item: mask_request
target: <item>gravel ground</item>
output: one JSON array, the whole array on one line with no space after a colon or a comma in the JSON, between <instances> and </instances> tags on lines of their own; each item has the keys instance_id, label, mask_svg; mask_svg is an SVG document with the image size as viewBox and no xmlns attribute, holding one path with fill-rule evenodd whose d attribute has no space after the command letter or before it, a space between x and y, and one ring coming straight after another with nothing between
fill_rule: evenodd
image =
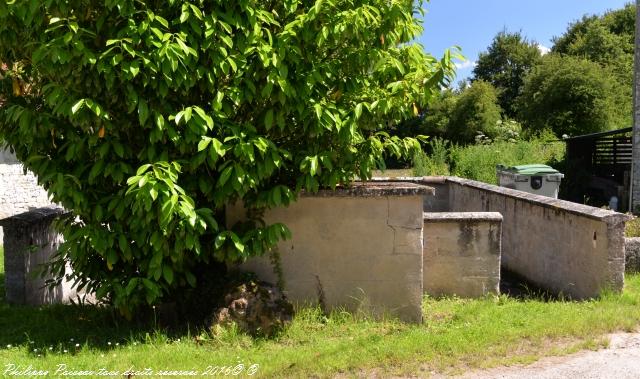
<instances>
[{"instance_id":1,"label":"gravel ground","mask_svg":"<svg viewBox=\"0 0 640 379\"><path fill-rule=\"evenodd\" d=\"M544 358L533 364L526 366L501 367L488 370L471 372L457 378L468 379L509 378L509 379L532 378L540 379L573 378L587 379L596 378L640 378L640 333L621 333L610 335L610 343L608 348L595 351L585 351L562 357L550 357Z\"/></svg>"}]
</instances>

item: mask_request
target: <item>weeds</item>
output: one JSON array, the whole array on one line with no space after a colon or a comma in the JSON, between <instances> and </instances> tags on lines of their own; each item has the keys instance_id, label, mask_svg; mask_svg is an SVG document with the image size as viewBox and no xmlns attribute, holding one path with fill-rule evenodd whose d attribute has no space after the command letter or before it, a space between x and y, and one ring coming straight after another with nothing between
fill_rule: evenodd
<instances>
[{"instance_id":1,"label":"weeds","mask_svg":"<svg viewBox=\"0 0 640 379\"><path fill-rule=\"evenodd\" d=\"M508 142L504 141L487 144L482 144L463 146L451 145L447 142L440 139L434 139L427 147L427 153L419 152L414 158L414 176L452 175L493 184L497 183L495 167L497 164L514 165L538 163L554 163L562 160L565 153L564 142L547 142L546 137L526 141Z\"/></svg>"}]
</instances>

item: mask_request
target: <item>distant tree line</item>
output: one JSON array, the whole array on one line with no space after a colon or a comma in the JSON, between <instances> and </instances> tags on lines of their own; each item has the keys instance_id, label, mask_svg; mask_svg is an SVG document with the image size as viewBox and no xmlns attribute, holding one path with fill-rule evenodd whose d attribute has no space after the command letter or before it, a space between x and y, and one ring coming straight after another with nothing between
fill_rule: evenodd
<instances>
[{"instance_id":1,"label":"distant tree line","mask_svg":"<svg viewBox=\"0 0 640 379\"><path fill-rule=\"evenodd\" d=\"M569 25L565 33L554 39L550 52L544 54L536 42L528 39L520 32L501 31L494 38L490 46L479 57L471 78L460 83L459 88L445 88L417 118L398 130L399 134L423 134L444 138L459 144L484 143L499 140L511 140L551 132L558 138L627 127L631 122L634 41L635 23L635 5L629 4L622 9L611 11L599 16L587 16Z\"/></svg>"}]
</instances>

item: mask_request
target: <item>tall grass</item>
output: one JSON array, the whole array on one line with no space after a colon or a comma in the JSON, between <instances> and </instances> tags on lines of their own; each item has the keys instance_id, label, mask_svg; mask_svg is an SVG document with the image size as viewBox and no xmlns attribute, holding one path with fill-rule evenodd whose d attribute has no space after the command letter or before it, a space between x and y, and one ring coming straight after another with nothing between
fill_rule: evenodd
<instances>
[{"instance_id":1,"label":"tall grass","mask_svg":"<svg viewBox=\"0 0 640 379\"><path fill-rule=\"evenodd\" d=\"M482 144L465 146L450 145L444 141L436 139L429 144L428 153L418 153L414 159L414 175L418 176L435 175L452 175L493 184L497 183L495 168L496 164L517 165L539 163L552 165L562 160L565 153L565 144L561 142L547 142L542 139L534 139L529 141L507 142L496 142L486 145Z\"/></svg>"},{"instance_id":2,"label":"tall grass","mask_svg":"<svg viewBox=\"0 0 640 379\"><path fill-rule=\"evenodd\" d=\"M423 151L416 153L413 159L414 173L415 176L427 176L448 175L450 174L448 161L449 155L449 143L443 139L436 138L429 143L430 154L428 155Z\"/></svg>"}]
</instances>

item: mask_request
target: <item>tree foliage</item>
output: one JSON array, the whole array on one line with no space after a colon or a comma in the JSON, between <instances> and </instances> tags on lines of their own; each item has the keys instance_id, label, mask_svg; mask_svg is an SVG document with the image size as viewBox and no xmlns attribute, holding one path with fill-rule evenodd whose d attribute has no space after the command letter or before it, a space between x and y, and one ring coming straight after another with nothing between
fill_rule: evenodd
<instances>
[{"instance_id":1,"label":"tree foliage","mask_svg":"<svg viewBox=\"0 0 640 379\"><path fill-rule=\"evenodd\" d=\"M553 52L580 57L599 63L604 66L611 67L621 84L628 87L629 96L631 96L635 30L635 4L627 4L624 8L608 12L601 16L586 16L570 25L566 32L561 36L554 39Z\"/></svg>"},{"instance_id":2,"label":"tree foliage","mask_svg":"<svg viewBox=\"0 0 640 379\"><path fill-rule=\"evenodd\" d=\"M454 111L458 97L458 92L451 89L445 89L437 96L432 100L428 107L422 120L423 129L421 133L431 136L444 137L448 136L448 131L451 117Z\"/></svg>"},{"instance_id":3,"label":"tree foliage","mask_svg":"<svg viewBox=\"0 0 640 379\"><path fill-rule=\"evenodd\" d=\"M4 63L0 96L5 103L0 110L0 139L10 146L58 202L76 215L62 224L65 240L60 257L72 264L78 283L114 303L125 315L138 306L155 303L183 288L196 286L195 268L213 262L234 262L262 254L289 233L284 225L263 225L257 221L225 226L224 205L241 199L258 217L261 209L289 204L299 192L350 183L355 176L370 178L371 170L384 164L385 155L409 155L418 145L417 140L389 137L384 130L419 112L439 86L447 82L454 71L448 53L440 62L410 42L421 33L414 2L378 0L188 1L107 0L95 3L82 0L25 0L0 3L0 61Z\"/></svg>"},{"instance_id":4,"label":"tree foliage","mask_svg":"<svg viewBox=\"0 0 640 379\"><path fill-rule=\"evenodd\" d=\"M478 134L480 133L492 138L496 136L498 123L501 119L501 109L497 102L497 91L490 83L480 80L476 80L469 86L461 91L457 99L449 117L449 124L447 128L447 135L450 140L458 142L467 143L473 142Z\"/></svg>"},{"instance_id":5,"label":"tree foliage","mask_svg":"<svg viewBox=\"0 0 640 379\"><path fill-rule=\"evenodd\" d=\"M535 67L525 79L521 96L517 99L520 112L520 118L528 129L535 132L550 129L559 137L565 134L573 136L607 130L627 124L631 109L626 105L623 92L611 71L594 62L585 59L554 54L545 55L542 63Z\"/></svg>"},{"instance_id":6,"label":"tree foliage","mask_svg":"<svg viewBox=\"0 0 640 379\"><path fill-rule=\"evenodd\" d=\"M519 94L525 74L541 60L541 53L536 43L528 40L519 32L513 33L502 31L496 35L486 52L480 53L476 66L473 71L474 79L489 82L498 90L498 103L508 117L513 117L517 112L515 108L515 100Z\"/></svg>"}]
</instances>

